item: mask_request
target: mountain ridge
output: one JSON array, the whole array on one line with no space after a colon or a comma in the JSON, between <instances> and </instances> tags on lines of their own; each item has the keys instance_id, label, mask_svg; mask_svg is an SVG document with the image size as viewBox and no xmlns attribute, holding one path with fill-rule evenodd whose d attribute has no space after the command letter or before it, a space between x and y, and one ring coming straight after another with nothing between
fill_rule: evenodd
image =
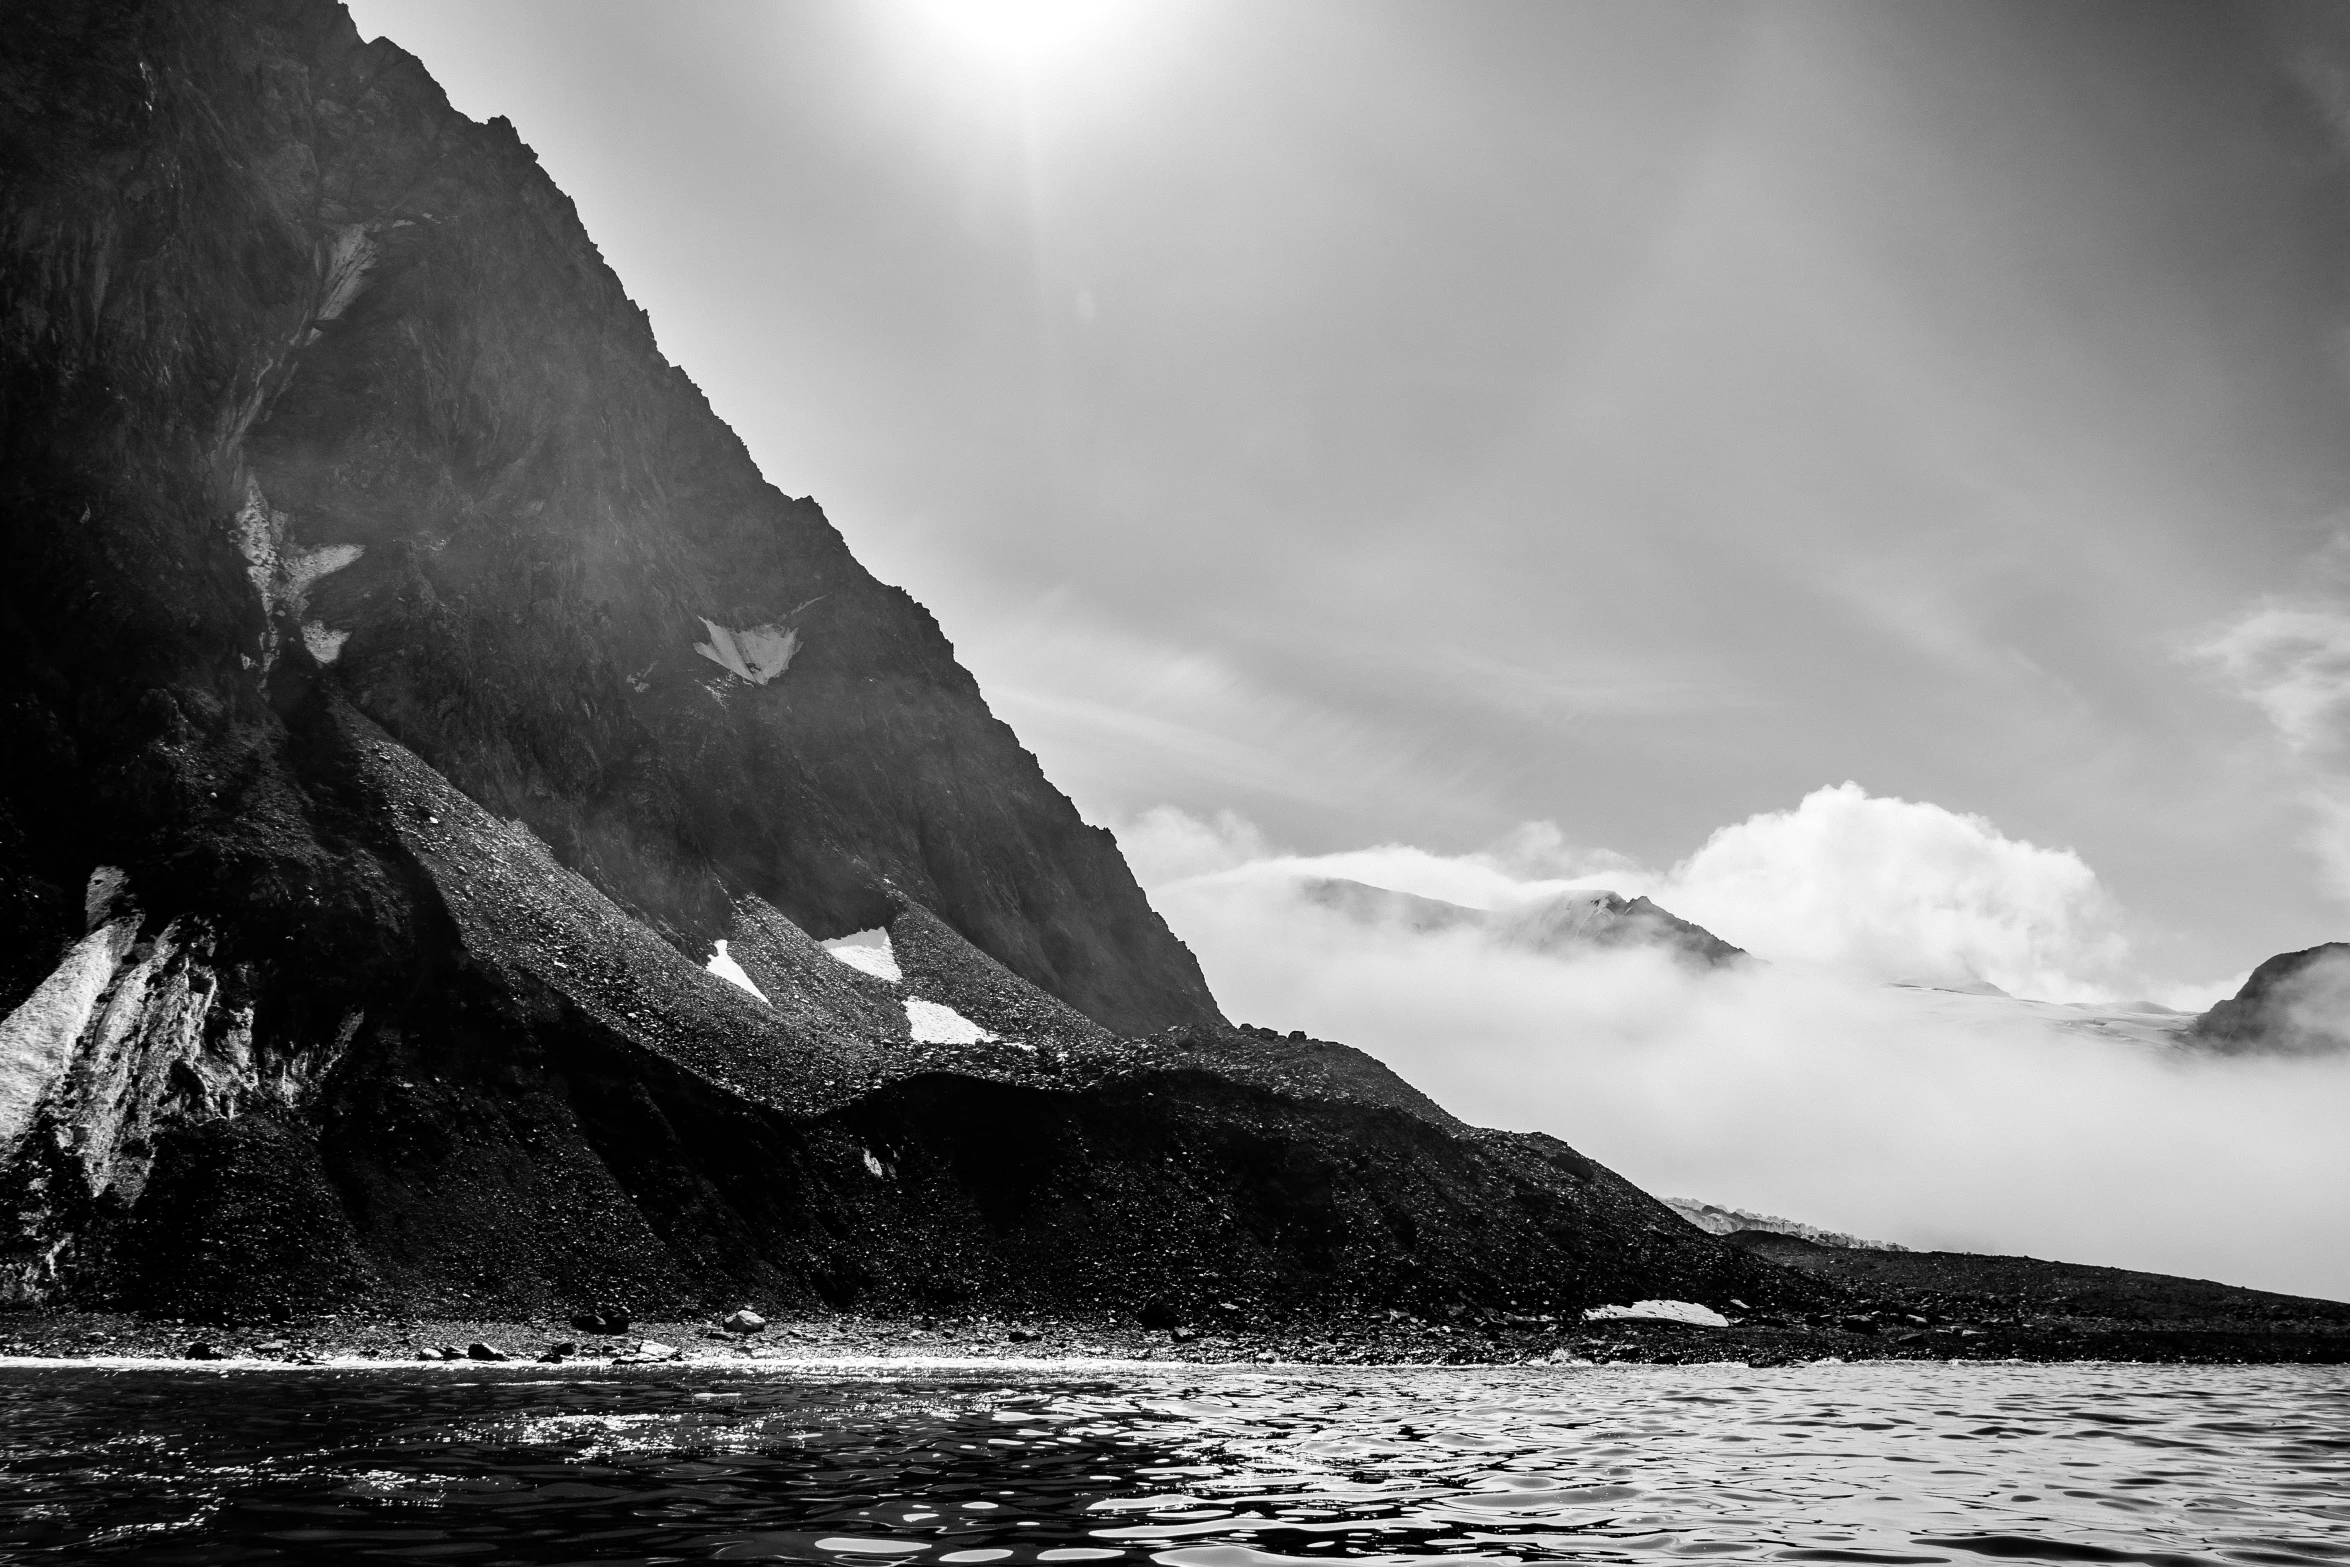
<instances>
[{"instance_id":1,"label":"mountain ridge","mask_svg":"<svg viewBox=\"0 0 2350 1567\"><path fill-rule=\"evenodd\" d=\"M681 1313L751 1297L789 1309L1135 1308L1150 1300L1437 1310L1469 1301L1559 1312L1625 1292L1762 1301L1818 1292L1684 1226L1653 1199L1555 1139L1466 1128L1359 1051L1232 1028L1104 832L1086 825L987 706L928 612L863 571L817 505L777 493L676 366L511 126L457 116L419 64L324 0L91 0L14 17L0 63L0 548L0 717L12 739L0 771L0 1298L211 1317L331 1310L557 1312L611 1300ZM886 928L901 979L849 970L820 941ZM720 939L757 993L707 970ZM943 1045L912 1025L943 1012L964 1025Z\"/></svg>"},{"instance_id":2,"label":"mountain ridge","mask_svg":"<svg viewBox=\"0 0 2350 1567\"><path fill-rule=\"evenodd\" d=\"M1664 951L1701 967L1719 968L1750 960L1750 955L1700 926L1669 913L1643 895L1628 899L1602 889L1574 890L1506 909L1487 910L1344 878L1310 877L1296 883L1304 900L1365 924L1391 924L1418 933L1460 929L1477 931L1505 945L1549 956L1604 949L1646 948Z\"/></svg>"},{"instance_id":3,"label":"mountain ridge","mask_svg":"<svg viewBox=\"0 0 2350 1567\"><path fill-rule=\"evenodd\" d=\"M775 492L684 372L668 363L563 197L503 119L477 126L454 112L419 64L384 40L364 45L340 10L292 4L246 11L262 25L230 44L156 6L59 10L50 54L88 65L74 112L16 120L10 203L26 216L13 266L15 407L55 406L50 424L132 487L174 468L178 507L224 518L234 551L175 538L167 568L189 591L177 603L118 606L119 628L162 652L174 620L202 626L184 660L158 659L148 686L170 692L226 653L291 692L330 666L353 704L683 946L710 939L742 892L758 893L826 936L872 925L894 885L922 898L1021 974L1129 1030L1218 1017L1196 964L1150 909L1106 831L1086 825L986 704L927 610L863 571L815 503ZM208 70L239 90L161 97L61 31L76 15L141 61L189 52L165 84ZM80 480L16 502L64 519L105 502L106 473L84 467ZM241 250L221 256L189 236L245 229ZM54 655L61 640L35 611L22 639ZM106 582L107 570L59 559L54 575ZM110 254L142 226L156 232L150 250ZM132 171L122 182L88 178L105 161Z\"/></svg>"},{"instance_id":4,"label":"mountain ridge","mask_svg":"<svg viewBox=\"0 0 2350 1567\"><path fill-rule=\"evenodd\" d=\"M2334 942L2273 956L2255 967L2235 996L2222 1000L2194 1019L2185 1036L2195 1044L2222 1053L2330 1054L2350 1049L2350 943Z\"/></svg>"}]
</instances>

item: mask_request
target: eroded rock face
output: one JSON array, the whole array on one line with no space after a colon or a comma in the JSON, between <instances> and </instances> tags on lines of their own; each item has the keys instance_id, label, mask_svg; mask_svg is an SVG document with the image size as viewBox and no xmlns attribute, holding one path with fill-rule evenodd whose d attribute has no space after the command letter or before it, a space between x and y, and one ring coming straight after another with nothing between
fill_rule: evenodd
<instances>
[{"instance_id":1,"label":"eroded rock face","mask_svg":"<svg viewBox=\"0 0 2350 1567\"><path fill-rule=\"evenodd\" d=\"M1467 1129L1355 1051L1232 1031L1103 832L1086 827L987 708L927 613L862 571L816 505L776 494L674 366L510 127L457 117L417 63L320 0L99 0L16 11L0 25L0 960L0 1294L119 1302L184 1317L296 1310L363 1297L403 1310L700 1312L724 1303L1054 1306L1233 1297L1268 1303L1770 1299L1792 1287L1557 1142ZM852 967L821 941L878 928L891 961Z\"/></svg>"},{"instance_id":2,"label":"eroded rock face","mask_svg":"<svg viewBox=\"0 0 2350 1567\"><path fill-rule=\"evenodd\" d=\"M0 1235L0 1300L22 1302L51 1298L83 1267L80 1245L91 1230L138 1207L163 1149L183 1134L201 1138L245 1117L301 1116L363 1021L356 1011L345 1019L332 1042L292 1050L255 1037L251 976L244 965L222 961L214 920L198 914L149 919L123 893L118 871L107 866L91 880L116 889L97 911L99 922L69 949L53 974L0 1023L0 1189L12 1222Z\"/></svg>"},{"instance_id":3,"label":"eroded rock face","mask_svg":"<svg viewBox=\"0 0 2350 1567\"><path fill-rule=\"evenodd\" d=\"M1150 909L1107 834L1086 826L987 706L927 612L862 569L816 504L777 493L675 365L511 125L457 116L416 62L386 42L364 45L336 5L260 0L245 5L63 5L12 23L10 163L10 410L23 528L82 531L151 603L118 607L145 641L176 619L207 665L293 686L330 667L350 701L492 810L527 823L563 860L681 945L721 933L735 898L757 894L821 937L873 925L895 890L931 909L1008 968L1111 1027L1134 1030L1217 1018L1196 964ZM34 603L24 631L53 650L55 606ZM187 660L167 683L205 684Z\"/></svg>"}]
</instances>

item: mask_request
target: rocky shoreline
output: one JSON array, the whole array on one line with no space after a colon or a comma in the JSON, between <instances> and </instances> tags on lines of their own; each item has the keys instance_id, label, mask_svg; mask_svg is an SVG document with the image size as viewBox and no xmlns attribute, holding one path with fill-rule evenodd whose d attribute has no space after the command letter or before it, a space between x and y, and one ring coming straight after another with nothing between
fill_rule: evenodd
<instances>
[{"instance_id":1,"label":"rocky shoreline","mask_svg":"<svg viewBox=\"0 0 2350 1567\"><path fill-rule=\"evenodd\" d=\"M545 1318L519 1321L342 1315L287 1322L220 1325L88 1311L25 1309L0 1312L0 1362L179 1362L244 1366L565 1364L583 1368L668 1364L724 1367L951 1363L1025 1365L1094 1361L1184 1364L1439 1365L1586 1365L1744 1362L1755 1367L1860 1360L2012 1362L2116 1361L2188 1364L2350 1364L2350 1323L2335 1320L2168 1323L2053 1316L1955 1320L1893 1310L1860 1312L1828 1322L1756 1315L1720 1327L1652 1320L1571 1321L1468 1314L1451 1322L1371 1315L1274 1322L1245 1319L1160 1329L1114 1318L905 1318L835 1315L769 1322L754 1332L730 1331L717 1320L629 1323L624 1333L596 1333Z\"/></svg>"}]
</instances>

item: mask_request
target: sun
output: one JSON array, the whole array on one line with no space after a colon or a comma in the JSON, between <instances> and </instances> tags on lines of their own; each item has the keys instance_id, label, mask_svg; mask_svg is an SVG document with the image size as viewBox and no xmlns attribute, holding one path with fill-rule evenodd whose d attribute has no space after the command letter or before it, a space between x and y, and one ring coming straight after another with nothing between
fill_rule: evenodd
<instances>
[{"instance_id":1,"label":"sun","mask_svg":"<svg viewBox=\"0 0 2350 1567\"><path fill-rule=\"evenodd\" d=\"M1001 69L1031 76L1080 62L1132 7L1128 0L915 0L910 9L927 25L963 52Z\"/></svg>"}]
</instances>

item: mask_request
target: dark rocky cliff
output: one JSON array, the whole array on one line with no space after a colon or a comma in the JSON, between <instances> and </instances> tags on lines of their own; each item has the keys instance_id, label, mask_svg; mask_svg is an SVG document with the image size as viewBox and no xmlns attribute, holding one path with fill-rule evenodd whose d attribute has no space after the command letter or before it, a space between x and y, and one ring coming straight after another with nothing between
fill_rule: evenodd
<instances>
[{"instance_id":1,"label":"dark rocky cliff","mask_svg":"<svg viewBox=\"0 0 2350 1567\"><path fill-rule=\"evenodd\" d=\"M49 584L67 580L99 602L72 607L36 592L17 617L68 688L105 659L66 649L94 614L137 625L153 686L195 689L251 671L290 690L330 664L347 699L486 805L530 825L568 864L686 948L720 934L733 898L753 892L822 936L874 925L894 885L1014 970L1110 1026L1137 1030L1218 1016L1195 963L1149 908L1107 833L1087 827L987 706L928 613L860 568L815 503L779 494L656 341L561 196L504 120L480 126L456 114L416 61L325 6L56 6L12 24L8 147L11 510Z\"/></svg>"},{"instance_id":2,"label":"dark rocky cliff","mask_svg":"<svg viewBox=\"0 0 2350 1567\"><path fill-rule=\"evenodd\" d=\"M1644 1293L1762 1302L1813 1288L1721 1245L1557 1141L1467 1129L1356 1052L1231 1029L1104 833L1086 827L986 706L927 613L859 568L815 504L772 491L653 336L512 128L458 117L412 57L358 35L328 0L87 0L0 16L0 1121L0 1297L117 1301L174 1314L299 1308L352 1299L534 1311L622 1295L643 1309L711 1303L1131 1303L1146 1298L1571 1305ZM817 940L877 925L890 931L895 978L841 964ZM723 938L749 988L703 968Z\"/></svg>"}]
</instances>

